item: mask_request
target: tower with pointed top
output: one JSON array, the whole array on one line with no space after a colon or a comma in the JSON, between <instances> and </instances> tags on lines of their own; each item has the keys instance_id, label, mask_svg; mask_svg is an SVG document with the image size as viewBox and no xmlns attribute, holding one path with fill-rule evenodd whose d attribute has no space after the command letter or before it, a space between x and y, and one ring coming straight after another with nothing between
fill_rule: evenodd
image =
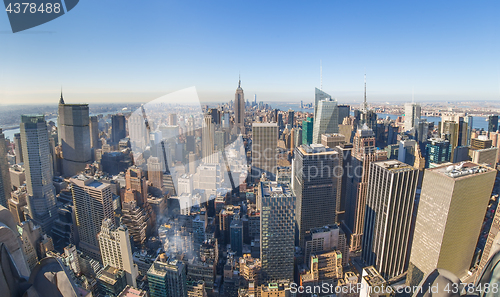
<instances>
[{"instance_id":1,"label":"tower with pointed top","mask_svg":"<svg viewBox=\"0 0 500 297\"><path fill-rule=\"evenodd\" d=\"M241 87L241 79L239 79L238 86L237 90L236 88L234 107L234 121L236 126L240 128L242 132L244 132L245 116L245 106L244 93L242 88Z\"/></svg>"},{"instance_id":2,"label":"tower with pointed top","mask_svg":"<svg viewBox=\"0 0 500 297\"><path fill-rule=\"evenodd\" d=\"M58 113L58 135L59 145L61 145L63 155L62 166L62 170L61 174L66 177L74 176L85 169L86 164L91 162L90 128L89 125L89 109L88 104L66 104L63 99L62 90L59 102Z\"/></svg>"}]
</instances>

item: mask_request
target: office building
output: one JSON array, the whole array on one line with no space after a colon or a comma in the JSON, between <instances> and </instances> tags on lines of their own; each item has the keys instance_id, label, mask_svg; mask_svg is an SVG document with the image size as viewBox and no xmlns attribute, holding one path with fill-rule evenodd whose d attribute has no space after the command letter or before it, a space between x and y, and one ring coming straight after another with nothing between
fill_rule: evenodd
<instances>
[{"instance_id":1,"label":"office building","mask_svg":"<svg viewBox=\"0 0 500 297\"><path fill-rule=\"evenodd\" d=\"M493 146L492 140L483 135L482 135L477 138L472 138L471 141L471 150L476 150L485 149L489 148Z\"/></svg>"},{"instance_id":2,"label":"office building","mask_svg":"<svg viewBox=\"0 0 500 297\"><path fill-rule=\"evenodd\" d=\"M253 123L252 126L253 137L252 142L252 176L255 178L261 178L262 173L266 173L267 177L273 180L276 174L277 160L276 152L278 140L278 127L276 123Z\"/></svg>"},{"instance_id":3,"label":"office building","mask_svg":"<svg viewBox=\"0 0 500 297\"><path fill-rule=\"evenodd\" d=\"M108 265L106 265L97 278L99 286L100 293L104 296L116 297L124 290L127 285L126 277L126 273L121 269Z\"/></svg>"},{"instance_id":4,"label":"office building","mask_svg":"<svg viewBox=\"0 0 500 297\"><path fill-rule=\"evenodd\" d=\"M126 121L125 116L120 114L116 114L111 116L111 142L114 144L118 144L118 142L122 139L126 137Z\"/></svg>"},{"instance_id":5,"label":"office building","mask_svg":"<svg viewBox=\"0 0 500 297\"><path fill-rule=\"evenodd\" d=\"M496 170L469 162L447 166L442 166L426 170L423 180L417 215L409 266L407 276L407 283L411 285L418 284L425 275L437 268L445 269L462 279L467 276L472 262L483 221L496 175Z\"/></svg>"},{"instance_id":6,"label":"office building","mask_svg":"<svg viewBox=\"0 0 500 297\"><path fill-rule=\"evenodd\" d=\"M16 164L23 163L22 149L21 134L19 133L15 133L14 136L14 141L15 151L14 149L16 160Z\"/></svg>"},{"instance_id":7,"label":"office building","mask_svg":"<svg viewBox=\"0 0 500 297\"><path fill-rule=\"evenodd\" d=\"M419 122L421 115L421 107L419 104L415 103L406 103L405 106L404 128L405 131L409 131L416 128Z\"/></svg>"},{"instance_id":8,"label":"office building","mask_svg":"<svg viewBox=\"0 0 500 297\"><path fill-rule=\"evenodd\" d=\"M480 165L485 165L491 168L495 168L497 163L498 163L498 148L496 147L490 147L490 148L475 150L471 150L470 153L471 159L473 163L482 164Z\"/></svg>"},{"instance_id":9,"label":"office building","mask_svg":"<svg viewBox=\"0 0 500 297\"><path fill-rule=\"evenodd\" d=\"M58 108L58 129L59 145L61 146L63 158L62 163L62 172L63 176L68 177L75 175L85 169L86 165L92 161L91 150L91 141L89 123L89 109L88 104L65 104L61 93L61 97Z\"/></svg>"},{"instance_id":10,"label":"office building","mask_svg":"<svg viewBox=\"0 0 500 297\"><path fill-rule=\"evenodd\" d=\"M87 255L95 260L100 261L101 257L99 250L98 234L101 230L101 225L104 219L110 219L114 221L112 189L112 185L95 180L91 177L83 175L80 175L70 178L70 184L75 212L77 226L80 239L80 244L79 249Z\"/></svg>"},{"instance_id":11,"label":"office building","mask_svg":"<svg viewBox=\"0 0 500 297\"><path fill-rule=\"evenodd\" d=\"M307 117L306 120L302 121L302 144L310 145L312 143L313 135L313 118L309 117Z\"/></svg>"},{"instance_id":12,"label":"office building","mask_svg":"<svg viewBox=\"0 0 500 297\"><path fill-rule=\"evenodd\" d=\"M467 125L467 133L465 146L470 146L471 144L472 133L473 125L473 117L470 115L468 115L464 117L464 121Z\"/></svg>"},{"instance_id":13,"label":"office building","mask_svg":"<svg viewBox=\"0 0 500 297\"><path fill-rule=\"evenodd\" d=\"M10 197L11 188L11 184L9 166L7 158L7 150L5 138L4 134L2 133L2 129L0 129L0 205L4 206L4 207L8 208L8 201Z\"/></svg>"},{"instance_id":14,"label":"office building","mask_svg":"<svg viewBox=\"0 0 500 297\"><path fill-rule=\"evenodd\" d=\"M152 192L155 196L160 197L163 191L163 176L162 165L157 157L149 157L147 163L148 176L148 180L151 184L148 188L150 192Z\"/></svg>"},{"instance_id":15,"label":"office building","mask_svg":"<svg viewBox=\"0 0 500 297\"><path fill-rule=\"evenodd\" d=\"M317 112L314 119L313 130L313 143L317 144L321 143L321 135L324 134L338 133L338 111L337 101L333 99L326 99L318 102Z\"/></svg>"},{"instance_id":16,"label":"office building","mask_svg":"<svg viewBox=\"0 0 500 297\"><path fill-rule=\"evenodd\" d=\"M415 196L418 180L418 169L396 160L385 160L387 161L374 162L370 163L370 169L367 194L367 201L363 237L362 257L367 264L375 266L381 275L386 279L390 279L404 273L408 262L407 251L409 246L411 231L411 225Z\"/></svg>"},{"instance_id":17,"label":"office building","mask_svg":"<svg viewBox=\"0 0 500 297\"><path fill-rule=\"evenodd\" d=\"M361 250L367 197L367 191L370 162L387 160L387 151L376 150L373 130L364 124L362 128L357 130L356 134L353 140L352 159L352 172L347 181L347 187L350 188L350 196L346 197L346 210L344 226L350 234L349 242L351 251L357 251Z\"/></svg>"},{"instance_id":18,"label":"office building","mask_svg":"<svg viewBox=\"0 0 500 297\"><path fill-rule=\"evenodd\" d=\"M304 247L305 233L312 229L336 223L337 199L340 199L340 192L338 188L340 174L333 170L338 170L339 166L339 159L338 152L319 144L313 144L310 146L303 145L295 149L295 157L292 164L292 187L296 197L296 216L300 246Z\"/></svg>"},{"instance_id":19,"label":"office building","mask_svg":"<svg viewBox=\"0 0 500 297\"><path fill-rule=\"evenodd\" d=\"M214 150L215 140L215 125L210 114L206 114L204 117L204 122L202 130L203 130L202 135L202 152L203 162L207 164L217 164L219 160L218 155Z\"/></svg>"},{"instance_id":20,"label":"office building","mask_svg":"<svg viewBox=\"0 0 500 297\"><path fill-rule=\"evenodd\" d=\"M148 146L150 142L149 135L149 129L147 119L144 118L143 107L137 110L128 117L127 121L127 125L131 146L132 150L139 152L142 152L145 148L147 144Z\"/></svg>"},{"instance_id":21,"label":"office building","mask_svg":"<svg viewBox=\"0 0 500 297\"><path fill-rule=\"evenodd\" d=\"M436 138L432 138L426 145L426 149L425 168L429 168L429 164L432 163L439 164L443 163L450 162L451 158L451 149L450 142L447 140Z\"/></svg>"},{"instance_id":22,"label":"office building","mask_svg":"<svg viewBox=\"0 0 500 297\"><path fill-rule=\"evenodd\" d=\"M241 87L241 80L239 80L238 87L236 90L235 96L234 107L234 122L237 127L241 130L241 134L245 132L244 128L245 122L245 106L244 93L242 88Z\"/></svg>"},{"instance_id":23,"label":"office building","mask_svg":"<svg viewBox=\"0 0 500 297\"><path fill-rule=\"evenodd\" d=\"M238 257L244 256L243 255L243 222L239 219L233 219L230 225L230 238L231 250L236 253L234 254Z\"/></svg>"},{"instance_id":24,"label":"office building","mask_svg":"<svg viewBox=\"0 0 500 297\"><path fill-rule=\"evenodd\" d=\"M55 189L52 183L53 178L52 165L50 158L49 140L46 122L43 115L37 116L32 116L22 115L21 120L20 129L23 146L24 165L26 174L26 180L28 199L27 203L31 219L37 224L41 226L44 232L49 233L56 218L56 206Z\"/></svg>"},{"instance_id":25,"label":"office building","mask_svg":"<svg viewBox=\"0 0 500 297\"><path fill-rule=\"evenodd\" d=\"M116 228L114 225L114 221L110 219L106 219L102 221L101 231L98 235L98 238L102 261L103 266L109 265L116 268L121 269L125 271L127 284L134 287L137 287L136 280L138 273L138 266L133 262L132 250L130 242L129 233L126 227L122 226Z\"/></svg>"},{"instance_id":26,"label":"office building","mask_svg":"<svg viewBox=\"0 0 500 297\"><path fill-rule=\"evenodd\" d=\"M338 116L338 123L339 125L343 123L343 121L345 118L350 116L350 106L348 105L338 105L338 111L339 109Z\"/></svg>"},{"instance_id":27,"label":"office building","mask_svg":"<svg viewBox=\"0 0 500 297\"><path fill-rule=\"evenodd\" d=\"M186 286L187 282L186 275L186 265L182 262L172 258L168 258L166 254L162 253L157 258L151 266L147 273L151 297L187 297L187 290Z\"/></svg>"},{"instance_id":28,"label":"office building","mask_svg":"<svg viewBox=\"0 0 500 297\"><path fill-rule=\"evenodd\" d=\"M488 131L489 133L498 131L499 122L498 121L498 115L490 115L488 118Z\"/></svg>"},{"instance_id":29,"label":"office building","mask_svg":"<svg viewBox=\"0 0 500 297\"><path fill-rule=\"evenodd\" d=\"M261 211L260 218L260 251L263 280L269 282L281 280L287 280L292 281L294 274L294 261L295 213L295 197L288 184L279 184L275 182L260 182L258 197Z\"/></svg>"},{"instance_id":30,"label":"office building","mask_svg":"<svg viewBox=\"0 0 500 297\"><path fill-rule=\"evenodd\" d=\"M89 124L90 136L90 144L91 148L95 150L100 148L99 129L99 125L97 116L90 116Z\"/></svg>"},{"instance_id":31,"label":"office building","mask_svg":"<svg viewBox=\"0 0 500 297\"><path fill-rule=\"evenodd\" d=\"M314 119L317 119L317 112L319 104L319 102L323 100L332 99L332 97L328 94L320 89L316 88L315 89L315 93L314 112Z\"/></svg>"},{"instance_id":32,"label":"office building","mask_svg":"<svg viewBox=\"0 0 500 297\"><path fill-rule=\"evenodd\" d=\"M321 144L326 147L328 147L332 149L341 144L345 143L345 136L340 134L325 134L321 135Z\"/></svg>"},{"instance_id":33,"label":"office building","mask_svg":"<svg viewBox=\"0 0 500 297\"><path fill-rule=\"evenodd\" d=\"M319 254L325 252L336 250L340 251L342 255L342 265L347 265L349 260L349 247L347 246L345 234L339 226L338 224L312 229L307 233L306 232L304 255L305 262L309 261L310 257L315 254Z\"/></svg>"},{"instance_id":34,"label":"office building","mask_svg":"<svg viewBox=\"0 0 500 297\"><path fill-rule=\"evenodd\" d=\"M291 109L289 109L287 113L289 115L287 116L288 122L288 126L289 124L292 128L294 125L294 111Z\"/></svg>"}]
</instances>

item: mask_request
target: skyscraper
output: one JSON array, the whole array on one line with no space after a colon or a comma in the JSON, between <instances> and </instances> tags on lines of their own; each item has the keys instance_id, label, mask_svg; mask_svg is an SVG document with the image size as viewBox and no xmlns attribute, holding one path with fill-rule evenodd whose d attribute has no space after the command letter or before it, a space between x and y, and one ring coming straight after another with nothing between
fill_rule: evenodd
<instances>
[{"instance_id":1,"label":"skyscraper","mask_svg":"<svg viewBox=\"0 0 500 297\"><path fill-rule=\"evenodd\" d=\"M488 131L489 133L498 131L498 125L499 127L498 120L498 115L490 115L488 118Z\"/></svg>"},{"instance_id":2,"label":"skyscraper","mask_svg":"<svg viewBox=\"0 0 500 297\"><path fill-rule=\"evenodd\" d=\"M367 202L365 216L362 256L367 265L373 265L386 280L400 275L405 271L408 261L407 249L409 248L410 232L415 196L418 179L418 169L396 160L385 160L387 161L374 162L370 163L370 169L367 194Z\"/></svg>"},{"instance_id":3,"label":"skyscraper","mask_svg":"<svg viewBox=\"0 0 500 297\"><path fill-rule=\"evenodd\" d=\"M338 105L338 111L339 109L338 116L338 123L339 125L343 123L344 118L349 117L350 115L350 106L348 105Z\"/></svg>"},{"instance_id":4,"label":"skyscraper","mask_svg":"<svg viewBox=\"0 0 500 297\"><path fill-rule=\"evenodd\" d=\"M387 160L387 152L376 150L373 130L368 128L366 124L362 128L357 130L356 134L353 141L352 160L353 172L348 178L347 185L351 190L350 196L346 198L346 214L345 219L346 226L351 233L350 240L350 245L351 251L360 251L362 244L362 239L367 197L366 198L370 163L374 161Z\"/></svg>"},{"instance_id":5,"label":"skyscraper","mask_svg":"<svg viewBox=\"0 0 500 297\"><path fill-rule=\"evenodd\" d=\"M328 94L320 89L316 88L315 89L315 95L314 114L314 119L317 119L317 112L318 106L320 101L333 98Z\"/></svg>"},{"instance_id":6,"label":"skyscraper","mask_svg":"<svg viewBox=\"0 0 500 297\"><path fill-rule=\"evenodd\" d=\"M309 117L308 117L303 121L302 122L302 131L303 129L302 136L302 144L310 145L312 143L313 137L313 118Z\"/></svg>"},{"instance_id":7,"label":"skyscraper","mask_svg":"<svg viewBox=\"0 0 500 297\"><path fill-rule=\"evenodd\" d=\"M219 160L218 159L218 154L216 154L214 150L215 140L215 125L210 114L204 115L204 120L202 138L202 150L203 162L209 164L217 164Z\"/></svg>"},{"instance_id":8,"label":"skyscraper","mask_svg":"<svg viewBox=\"0 0 500 297\"><path fill-rule=\"evenodd\" d=\"M268 282L283 280L287 280L292 281L294 276L294 265L295 209L295 197L288 184L281 184L266 181L260 183L258 197L260 201L261 212L260 217L260 250L263 279Z\"/></svg>"},{"instance_id":9,"label":"skyscraper","mask_svg":"<svg viewBox=\"0 0 500 297\"><path fill-rule=\"evenodd\" d=\"M429 168L430 163L440 164L443 163L451 161L451 149L449 141L447 140L436 138L431 138L426 145L426 149L425 168Z\"/></svg>"},{"instance_id":10,"label":"skyscraper","mask_svg":"<svg viewBox=\"0 0 500 297\"><path fill-rule=\"evenodd\" d=\"M321 134L327 134L338 133L338 112L337 101L332 99L327 99L319 101L317 111L314 122L313 129L313 143L317 144L321 144Z\"/></svg>"},{"instance_id":11,"label":"skyscraper","mask_svg":"<svg viewBox=\"0 0 500 297\"><path fill-rule=\"evenodd\" d=\"M475 251L476 246L495 179L497 171L471 162L466 162L449 166L443 166L426 170L423 181L416 222L407 277L407 284L418 284L425 275L437 268L445 269L453 273L460 278L467 276Z\"/></svg>"},{"instance_id":12,"label":"skyscraper","mask_svg":"<svg viewBox=\"0 0 500 297\"><path fill-rule=\"evenodd\" d=\"M98 149L99 147L99 133L98 120L97 116L91 116L89 121L90 137L90 145L92 149Z\"/></svg>"},{"instance_id":13,"label":"skyscraper","mask_svg":"<svg viewBox=\"0 0 500 297\"><path fill-rule=\"evenodd\" d=\"M1 128L0 130L0 205L5 206L3 207L9 208L8 203L9 198L10 200L11 186L11 182L10 177L9 166L7 158L7 150L5 138Z\"/></svg>"},{"instance_id":14,"label":"skyscraper","mask_svg":"<svg viewBox=\"0 0 500 297\"><path fill-rule=\"evenodd\" d=\"M238 87L236 90L235 96L234 109L234 115L235 119L234 121L235 125L241 129L242 133L244 132L245 116L245 106L244 93L242 88L241 87L241 80L239 80Z\"/></svg>"},{"instance_id":15,"label":"skyscraper","mask_svg":"<svg viewBox=\"0 0 500 297\"><path fill-rule=\"evenodd\" d=\"M15 133L14 136L15 153L16 159L16 164L23 163L22 149L21 134L19 133Z\"/></svg>"},{"instance_id":16,"label":"skyscraper","mask_svg":"<svg viewBox=\"0 0 500 297\"><path fill-rule=\"evenodd\" d=\"M117 115L112 115L111 120L112 127L111 134L111 142L116 144L122 139L126 137L126 121L125 116L120 114L115 114Z\"/></svg>"},{"instance_id":17,"label":"skyscraper","mask_svg":"<svg viewBox=\"0 0 500 297\"><path fill-rule=\"evenodd\" d=\"M292 166L292 187L296 197L296 218L298 229L300 247L304 247L305 234L312 229L328 225L335 224L336 220L337 204L337 199L340 199L340 191L338 188L340 173L333 170L338 170L339 166L339 159L338 152L319 144L319 145L314 144L310 146L303 145L295 149L295 156Z\"/></svg>"},{"instance_id":18,"label":"skyscraper","mask_svg":"<svg viewBox=\"0 0 500 297\"><path fill-rule=\"evenodd\" d=\"M102 261L103 266L105 267L109 265L115 268L124 270L126 274L127 284L134 287L137 287L136 280L138 273L138 266L133 262L132 250L130 242L129 233L126 227L122 226L116 228L114 225L114 220L106 219L102 221L101 231L98 235L98 238Z\"/></svg>"},{"instance_id":19,"label":"skyscraper","mask_svg":"<svg viewBox=\"0 0 500 297\"><path fill-rule=\"evenodd\" d=\"M62 166L62 172L63 176L68 177L75 175L85 169L86 164L90 163L92 158L91 153L91 143L89 124L89 109L88 104L65 104L61 93L58 109L58 131L59 143L61 146L63 155Z\"/></svg>"},{"instance_id":20,"label":"skyscraper","mask_svg":"<svg viewBox=\"0 0 500 297\"><path fill-rule=\"evenodd\" d=\"M127 120L127 125L132 149L141 152L145 147L145 146L149 144L149 133L144 116L142 112L143 109L141 107L140 112L138 110L130 115Z\"/></svg>"},{"instance_id":21,"label":"skyscraper","mask_svg":"<svg viewBox=\"0 0 500 297\"><path fill-rule=\"evenodd\" d=\"M276 172L277 162L276 151L278 139L278 127L276 123L253 123L252 126L253 137L252 148L252 174L254 178L260 178L262 173L266 173L270 179L274 179Z\"/></svg>"},{"instance_id":22,"label":"skyscraper","mask_svg":"<svg viewBox=\"0 0 500 297\"><path fill-rule=\"evenodd\" d=\"M54 221L57 216L55 193L55 189L52 183L53 173L49 144L49 139L46 122L43 115L35 116L22 115L20 124L21 140L23 144L23 152L28 198L27 202L30 215L34 222L42 227L43 232L50 232Z\"/></svg>"},{"instance_id":23,"label":"skyscraper","mask_svg":"<svg viewBox=\"0 0 500 297\"><path fill-rule=\"evenodd\" d=\"M149 157L147 163L148 177L148 181L152 183L151 184L150 191L157 195L161 195L163 186L163 173L161 164L158 157Z\"/></svg>"},{"instance_id":24,"label":"skyscraper","mask_svg":"<svg viewBox=\"0 0 500 297\"><path fill-rule=\"evenodd\" d=\"M405 106L405 110L404 129L405 131L409 131L413 129L417 126L421 116L421 107L419 104L415 103L411 102L413 103L406 103Z\"/></svg>"},{"instance_id":25,"label":"skyscraper","mask_svg":"<svg viewBox=\"0 0 500 297\"><path fill-rule=\"evenodd\" d=\"M288 125L292 126L293 128L294 124L294 111L291 109L289 109L288 112Z\"/></svg>"},{"instance_id":26,"label":"skyscraper","mask_svg":"<svg viewBox=\"0 0 500 297\"><path fill-rule=\"evenodd\" d=\"M75 211L76 220L78 231L80 238L80 244L79 249L87 255L100 262L101 256L99 250L98 234L101 230L101 224L104 219L109 219L114 220L113 207L113 200L111 188L111 184L104 183L94 180L94 178L83 175L80 175L70 178L70 183Z\"/></svg>"}]
</instances>

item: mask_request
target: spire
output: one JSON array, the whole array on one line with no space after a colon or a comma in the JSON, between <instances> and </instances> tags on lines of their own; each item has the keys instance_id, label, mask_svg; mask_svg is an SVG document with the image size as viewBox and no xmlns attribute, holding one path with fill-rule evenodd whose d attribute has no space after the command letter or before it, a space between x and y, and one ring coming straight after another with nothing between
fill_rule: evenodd
<instances>
[{"instance_id":1,"label":"spire","mask_svg":"<svg viewBox=\"0 0 500 297\"><path fill-rule=\"evenodd\" d=\"M241 76L239 72L239 79L238 88L241 88L241 85L240 87L241 83Z\"/></svg>"},{"instance_id":2,"label":"spire","mask_svg":"<svg viewBox=\"0 0 500 297\"><path fill-rule=\"evenodd\" d=\"M322 60L320 60L320 90L322 90Z\"/></svg>"},{"instance_id":3,"label":"spire","mask_svg":"<svg viewBox=\"0 0 500 297\"><path fill-rule=\"evenodd\" d=\"M364 95L363 110L365 113L368 110L366 96L366 74L365 72L364 79Z\"/></svg>"},{"instance_id":4,"label":"spire","mask_svg":"<svg viewBox=\"0 0 500 297\"><path fill-rule=\"evenodd\" d=\"M65 104L63 99L62 86L61 89L61 93L60 97L59 104Z\"/></svg>"}]
</instances>

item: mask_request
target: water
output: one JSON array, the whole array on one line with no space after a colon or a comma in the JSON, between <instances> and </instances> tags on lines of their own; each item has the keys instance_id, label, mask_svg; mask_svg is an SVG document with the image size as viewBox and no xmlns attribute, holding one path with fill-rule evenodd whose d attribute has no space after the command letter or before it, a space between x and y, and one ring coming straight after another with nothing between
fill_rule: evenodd
<instances>
[{"instance_id":1,"label":"water","mask_svg":"<svg viewBox=\"0 0 500 297\"><path fill-rule=\"evenodd\" d=\"M10 139L12 142L14 139L14 134L19 133L20 133L20 129L19 127L17 128L5 130L2 129L2 131L6 138ZM90 116L94 116L101 115L105 116L109 114L116 114L122 112L120 111L111 111L113 112L95 113L97 114L91 113L90 112ZM57 117L54 118L46 118L46 122L53 121L57 127Z\"/></svg>"},{"instance_id":2,"label":"water","mask_svg":"<svg viewBox=\"0 0 500 297\"><path fill-rule=\"evenodd\" d=\"M314 108L306 109L307 108L301 109L300 107L300 103L295 103L275 102L270 104L273 108L277 108L284 111L288 111L289 108L295 111L307 112L314 113ZM488 122L486 117L473 116L473 128L477 129L481 129L488 130ZM397 120L398 115L378 113L378 118L385 118L388 116L392 120ZM436 125L441 121L441 117L421 117L427 119L427 121L432 122Z\"/></svg>"}]
</instances>

